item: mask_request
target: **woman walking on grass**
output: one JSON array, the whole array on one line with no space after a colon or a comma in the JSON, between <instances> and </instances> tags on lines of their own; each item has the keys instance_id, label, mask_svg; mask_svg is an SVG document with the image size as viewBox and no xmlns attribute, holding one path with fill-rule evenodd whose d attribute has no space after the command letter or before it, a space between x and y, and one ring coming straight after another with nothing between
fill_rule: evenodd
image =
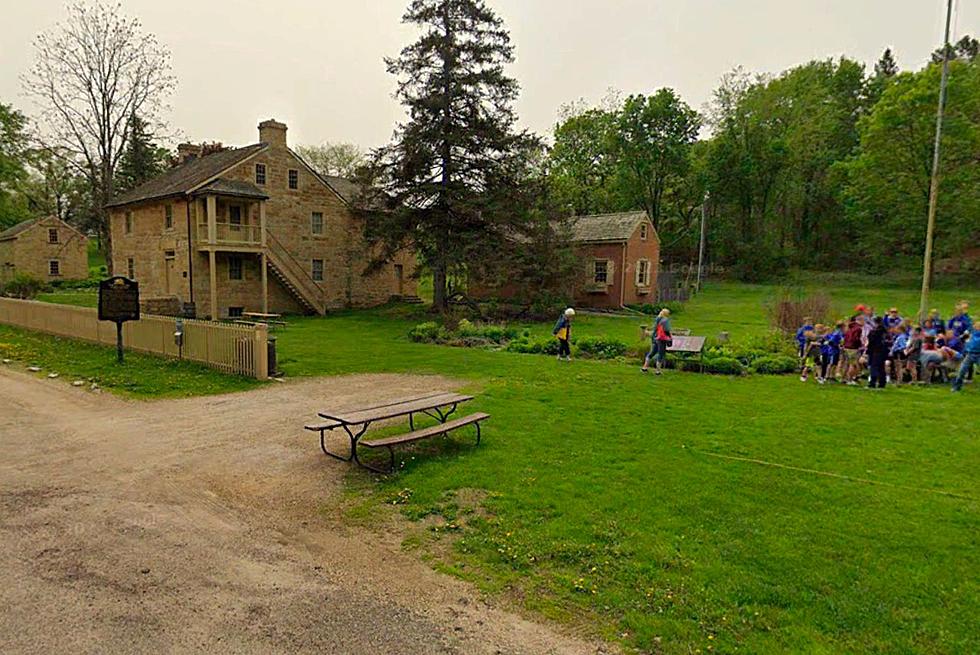
<instances>
[{"instance_id":1,"label":"woman walking on grass","mask_svg":"<svg viewBox=\"0 0 980 655\"><path fill-rule=\"evenodd\" d=\"M666 352L668 347L672 344L671 327L669 318L670 314L670 310L665 308L661 310L651 331L651 348L645 358L641 371L645 373L648 372L651 358L655 360L656 374L660 375L666 360Z\"/></svg>"},{"instance_id":2,"label":"woman walking on grass","mask_svg":"<svg viewBox=\"0 0 980 655\"><path fill-rule=\"evenodd\" d=\"M559 347L558 360L571 361L570 341L571 327L575 312L573 308L567 308L559 318L554 327L553 334L559 341Z\"/></svg>"}]
</instances>

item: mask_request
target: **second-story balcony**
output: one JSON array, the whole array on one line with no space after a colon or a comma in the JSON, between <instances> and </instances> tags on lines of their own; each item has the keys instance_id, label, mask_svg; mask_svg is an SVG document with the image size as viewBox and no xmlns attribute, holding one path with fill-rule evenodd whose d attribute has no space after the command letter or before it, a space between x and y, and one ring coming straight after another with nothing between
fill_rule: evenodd
<instances>
[{"instance_id":1,"label":"second-story balcony","mask_svg":"<svg viewBox=\"0 0 980 655\"><path fill-rule=\"evenodd\" d=\"M235 224L215 222L213 236L207 222L197 224L197 240L199 244L233 246L237 245L244 246L262 246L261 226L257 224Z\"/></svg>"},{"instance_id":2,"label":"second-story balcony","mask_svg":"<svg viewBox=\"0 0 980 655\"><path fill-rule=\"evenodd\" d=\"M196 214L197 222L194 236L200 250L219 250L249 252L260 252L265 246L265 202L268 196L253 185L246 182L218 179L198 191Z\"/></svg>"}]
</instances>

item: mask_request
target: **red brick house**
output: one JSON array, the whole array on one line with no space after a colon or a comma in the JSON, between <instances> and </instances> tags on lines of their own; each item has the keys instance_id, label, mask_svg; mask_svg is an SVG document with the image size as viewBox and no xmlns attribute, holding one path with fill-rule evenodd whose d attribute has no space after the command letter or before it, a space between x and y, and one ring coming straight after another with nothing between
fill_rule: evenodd
<instances>
[{"instance_id":1,"label":"red brick house","mask_svg":"<svg viewBox=\"0 0 980 655\"><path fill-rule=\"evenodd\" d=\"M651 220L645 211L572 217L568 222L571 241L584 267L574 295L575 306L614 309L631 304L655 302L659 266L660 242ZM475 298L513 298L517 292L514 287L489 288L478 281L470 280L468 293Z\"/></svg>"},{"instance_id":2,"label":"red brick house","mask_svg":"<svg viewBox=\"0 0 980 655\"><path fill-rule=\"evenodd\" d=\"M574 217L571 222L572 240L585 266L584 283L575 296L575 305L602 308L617 308L631 304L640 304L655 301L659 267L660 247L659 237L646 211Z\"/></svg>"}]
</instances>

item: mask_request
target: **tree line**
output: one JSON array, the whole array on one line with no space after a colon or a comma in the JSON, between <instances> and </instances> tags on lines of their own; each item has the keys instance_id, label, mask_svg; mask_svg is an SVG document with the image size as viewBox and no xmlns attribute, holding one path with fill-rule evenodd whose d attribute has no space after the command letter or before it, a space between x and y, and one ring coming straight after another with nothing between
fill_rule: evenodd
<instances>
[{"instance_id":1,"label":"tree line","mask_svg":"<svg viewBox=\"0 0 980 655\"><path fill-rule=\"evenodd\" d=\"M365 192L358 205L369 214L366 231L378 249L375 265L399 248L412 247L435 280L436 306L444 307L457 288L453 282L473 274L518 285L530 294L566 294L579 266L568 241L567 218L583 214L646 209L659 232L664 259L686 263L696 259L701 208L707 211L709 261L729 267L744 280L774 275L791 267L882 271L907 266L920 256L924 240L933 126L942 49L919 71L901 71L889 49L871 71L850 58L811 61L774 76L753 75L739 68L723 76L708 105L698 111L669 87L623 97L614 94L595 107L576 102L563 107L549 139L518 129L514 105L520 86L505 72L515 55L507 28L483 0L411 0L403 20L417 28L420 37L386 62L407 115L387 146L368 153L346 143L299 149L324 174L358 178ZM168 51L112 5L80 1L69 5L66 22L36 40L36 64L24 77L24 87L40 109L34 122L0 102L0 226L39 213L55 214L100 234L110 248L104 203L115 194L151 178L172 163L168 152L156 144L167 132L161 119L174 86ZM966 36L948 49L951 65L936 245L938 257L953 256L975 243L979 234L980 46Z\"/></svg>"},{"instance_id":2,"label":"tree line","mask_svg":"<svg viewBox=\"0 0 980 655\"><path fill-rule=\"evenodd\" d=\"M882 271L911 266L922 255L942 49L922 70L901 72L889 48L870 72L859 62L846 58L811 61L774 76L752 75L739 68L725 75L702 112L694 111L669 88L645 97L614 98L598 107L568 106L556 127L547 172L562 205L572 214L646 208L658 229L667 259L687 262L696 260L702 202L708 213L710 261L732 267L742 279L770 276L792 267ZM980 64L977 40L967 36L952 47L948 106L944 127L941 192L936 246L938 257L954 257L980 238L980 140Z\"/></svg>"}]
</instances>

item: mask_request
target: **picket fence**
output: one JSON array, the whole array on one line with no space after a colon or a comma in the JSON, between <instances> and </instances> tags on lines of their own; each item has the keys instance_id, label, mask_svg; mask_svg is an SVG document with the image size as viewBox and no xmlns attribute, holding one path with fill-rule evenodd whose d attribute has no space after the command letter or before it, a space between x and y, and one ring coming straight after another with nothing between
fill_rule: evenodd
<instances>
[{"instance_id":1,"label":"picket fence","mask_svg":"<svg viewBox=\"0 0 980 655\"><path fill-rule=\"evenodd\" d=\"M191 360L225 372L263 379L268 379L268 327L262 324L251 326L230 325L211 321L183 319L183 344L180 348L175 341L176 318L171 317L144 315L140 320L124 323L123 342L126 349L167 357ZM74 338L111 346L116 344L116 327L114 323L99 320L95 309L0 297L0 323L65 337Z\"/></svg>"}]
</instances>

